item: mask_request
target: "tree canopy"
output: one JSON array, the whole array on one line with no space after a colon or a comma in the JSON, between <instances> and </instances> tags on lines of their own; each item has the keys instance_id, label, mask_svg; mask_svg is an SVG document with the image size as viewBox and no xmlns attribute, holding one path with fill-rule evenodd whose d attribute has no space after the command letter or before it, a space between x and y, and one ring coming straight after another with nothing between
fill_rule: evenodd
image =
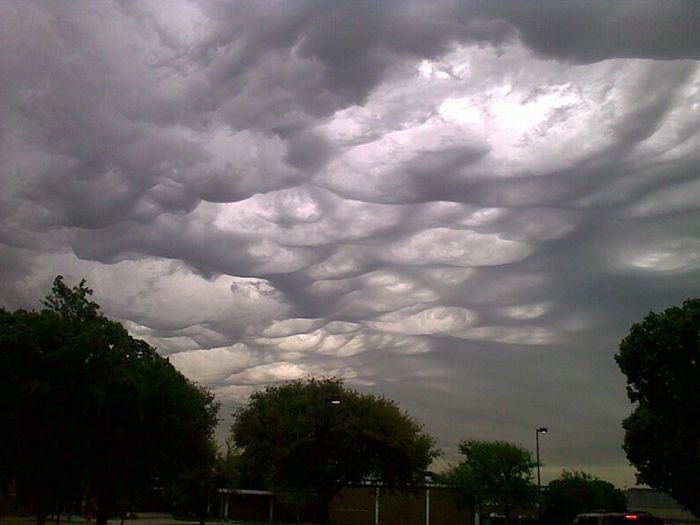
<instances>
[{"instance_id":1,"label":"tree canopy","mask_svg":"<svg viewBox=\"0 0 700 525\"><path fill-rule=\"evenodd\" d=\"M597 509L604 509L614 512L626 512L626 503L625 496L622 490L618 489L611 483L604 481L584 472L574 471L564 471L559 478L551 481L546 487L543 518L546 523L561 525L567 525L573 522L575 515Z\"/></svg>"},{"instance_id":2,"label":"tree canopy","mask_svg":"<svg viewBox=\"0 0 700 525\"><path fill-rule=\"evenodd\" d=\"M638 481L668 493L696 516L700 515L700 420L697 415L700 397L700 298L686 300L682 305L669 308L659 314L651 312L640 322L633 325L629 334L621 341L616 360L621 370L627 377L627 394L634 406L632 414L623 421L625 431L624 448L628 459L637 470Z\"/></svg>"},{"instance_id":3,"label":"tree canopy","mask_svg":"<svg viewBox=\"0 0 700 525\"><path fill-rule=\"evenodd\" d=\"M468 503L475 506L492 505L499 507L508 521L515 507L527 507L534 503L536 496L536 489L533 483L532 469L538 465L528 450L516 444L502 441L465 440L460 442L459 449L464 458L447 473L446 480L462 487L462 498Z\"/></svg>"},{"instance_id":4,"label":"tree canopy","mask_svg":"<svg viewBox=\"0 0 700 525\"><path fill-rule=\"evenodd\" d=\"M422 427L392 401L378 396L363 394L348 388L337 378L324 378L293 382L268 387L251 395L248 405L237 412L231 430L234 443L242 451L242 461L261 474L262 482L268 487L284 491L312 492L316 499L321 523L328 523L328 503L338 491L349 484L371 477L393 484L405 483L422 478L431 461L438 455L433 438L423 432Z\"/></svg>"},{"instance_id":5,"label":"tree canopy","mask_svg":"<svg viewBox=\"0 0 700 525\"><path fill-rule=\"evenodd\" d=\"M3 416L3 441L0 454L0 474L6 480L15 479L19 494L33 500L38 522L59 502L81 497L87 493L96 495L98 503L98 525L104 523L117 504L132 497L146 484L175 482L185 468L209 457L218 407L211 393L189 381L145 342L131 337L119 323L109 320L99 312L99 306L88 298L93 293L83 282L70 289L59 275L41 311L0 311L0 409Z\"/></svg>"}]
</instances>

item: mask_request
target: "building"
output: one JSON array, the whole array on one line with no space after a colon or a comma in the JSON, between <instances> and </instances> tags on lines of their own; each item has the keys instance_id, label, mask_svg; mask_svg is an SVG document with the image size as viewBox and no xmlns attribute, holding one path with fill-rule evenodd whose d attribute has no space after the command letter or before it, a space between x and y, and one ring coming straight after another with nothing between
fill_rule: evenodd
<instances>
[{"instance_id":1,"label":"building","mask_svg":"<svg viewBox=\"0 0 700 525\"><path fill-rule=\"evenodd\" d=\"M473 509L458 507L455 489L440 484L427 484L423 486L394 489L375 484L367 484L344 488L332 501L329 508L332 523L339 525L474 525ZM311 505L301 503L295 504L291 498L265 491L233 489L219 491L219 518L238 521L283 522L316 522L315 509Z\"/></svg>"}]
</instances>

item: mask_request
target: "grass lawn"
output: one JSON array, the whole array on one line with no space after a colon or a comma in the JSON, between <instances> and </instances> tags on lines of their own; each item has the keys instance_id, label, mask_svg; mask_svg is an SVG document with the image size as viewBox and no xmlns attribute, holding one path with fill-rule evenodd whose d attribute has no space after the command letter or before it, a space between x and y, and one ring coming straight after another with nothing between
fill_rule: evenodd
<instances>
[{"instance_id":1,"label":"grass lawn","mask_svg":"<svg viewBox=\"0 0 700 525\"><path fill-rule=\"evenodd\" d=\"M0 525L33 525L37 522L32 515L31 517L0 517ZM90 522L86 521L82 518L78 517L74 517L70 521L63 516L61 520L61 525L94 525L95 521L94 519ZM194 520L181 521L176 519L165 520L165 519L154 520L159 525L182 525L194 522ZM125 524L134 525L140 523L140 525L149 525L150 519L137 520L132 520L126 519ZM119 524L121 520L118 518L113 518L109 520L110 525ZM55 519L46 519L46 525L55 525ZM245 524L240 522L235 525L260 525L258 524ZM209 521L206 523L219 523L214 521Z\"/></svg>"},{"instance_id":2,"label":"grass lawn","mask_svg":"<svg viewBox=\"0 0 700 525\"><path fill-rule=\"evenodd\" d=\"M33 517L23 518L19 518L12 516L0 517L0 525L36 525L36 521ZM192 523L198 523L193 521L179 521L175 519L168 521L160 519L156 520L158 525L188 525ZM88 522L81 518L74 518L71 522L64 518L61 521L61 525L67 525L71 524L78 525L82 525L95 524L95 520ZM124 525L149 525L149 519L124 520ZM262 523L258 522L229 521L228 525L270 525L266 522ZM207 521L207 525L223 525L227 522L211 521ZM119 525L120 521L118 518L109 520L110 525ZM54 525L55 520L46 520L46 525Z\"/></svg>"}]
</instances>

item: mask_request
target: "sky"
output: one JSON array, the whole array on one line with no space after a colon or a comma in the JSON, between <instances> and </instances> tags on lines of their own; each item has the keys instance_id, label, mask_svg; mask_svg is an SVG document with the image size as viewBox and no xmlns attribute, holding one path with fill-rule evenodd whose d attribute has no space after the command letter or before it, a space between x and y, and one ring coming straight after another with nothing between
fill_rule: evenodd
<instances>
[{"instance_id":1,"label":"sky","mask_svg":"<svg viewBox=\"0 0 700 525\"><path fill-rule=\"evenodd\" d=\"M220 438L251 392L281 381L333 375L360 391L388 396L424 425L445 453L441 465L458 461L457 442L469 438L508 440L534 451L537 427L550 429L539 438L545 484L566 469L584 470L623 487L636 484L622 449L621 420L632 411L613 355L634 321L699 294L700 268L700 1L401 1L269 0L67 1L6 0L0 3L0 305L8 309L37 308L58 273L71 285L85 277L104 313L153 345L189 378L210 388L223 405Z\"/></svg>"}]
</instances>

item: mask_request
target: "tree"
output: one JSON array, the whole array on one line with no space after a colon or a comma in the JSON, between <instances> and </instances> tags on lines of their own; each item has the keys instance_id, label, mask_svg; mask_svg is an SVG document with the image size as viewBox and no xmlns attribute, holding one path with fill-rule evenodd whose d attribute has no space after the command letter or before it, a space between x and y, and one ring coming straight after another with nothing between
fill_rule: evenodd
<instances>
[{"instance_id":1,"label":"tree","mask_svg":"<svg viewBox=\"0 0 700 525\"><path fill-rule=\"evenodd\" d=\"M22 310L12 313L4 312L0 321L0 369L5 371L4 392L1 398L3 419L9 431L2 433L3 467L6 477L16 480L18 494L24 498L33 500L38 523L43 522L44 518L58 503L78 497L86 482L86 458L82 451L89 432L89 425L83 411L83 401L88 392L88 377L83 366L84 358L77 352L67 352L63 342L72 337L72 325L51 312L27 312Z\"/></svg>"},{"instance_id":2,"label":"tree","mask_svg":"<svg viewBox=\"0 0 700 525\"><path fill-rule=\"evenodd\" d=\"M317 503L320 522L324 525L329 522L328 504L343 487L371 476L392 484L401 484L420 479L430 463L438 455L433 438L424 433L420 425L393 402L385 398L360 393L344 386L340 379L325 378L274 385L252 394L248 404L237 412L231 430L234 443L241 450L243 463L259 471L262 483L275 490L302 494L311 488Z\"/></svg>"},{"instance_id":3,"label":"tree","mask_svg":"<svg viewBox=\"0 0 700 525\"><path fill-rule=\"evenodd\" d=\"M696 516L700 515L700 420L697 416L700 397L700 298L686 300L680 307L674 306L659 314L651 312L640 322L633 325L629 333L621 342L615 358L621 370L627 377L627 394L634 407L631 415L624 420L625 438L623 447L630 462L638 471L637 478L639 482L668 493Z\"/></svg>"},{"instance_id":4,"label":"tree","mask_svg":"<svg viewBox=\"0 0 700 525\"><path fill-rule=\"evenodd\" d=\"M38 524L54 506L83 496L87 490L98 498L97 524L102 525L119 503L128 504L144 486L156 482L163 485L174 481L187 466L200 463L207 455L212 440L218 407L211 393L189 381L145 342L132 338L120 324L103 317L97 304L88 299L92 292L83 282L70 289L59 275L44 303L45 309L39 312L0 312L0 369L3 375L1 408L7 417L4 424L13 431L3 437L0 472L6 479L16 479L18 492L34 501Z\"/></svg>"},{"instance_id":5,"label":"tree","mask_svg":"<svg viewBox=\"0 0 700 525\"><path fill-rule=\"evenodd\" d=\"M243 467L242 463L241 452L235 446L231 437L226 439L226 448L222 451L218 451L215 468L215 474L216 484L218 488L233 488L242 486L243 480L242 473Z\"/></svg>"},{"instance_id":6,"label":"tree","mask_svg":"<svg viewBox=\"0 0 700 525\"><path fill-rule=\"evenodd\" d=\"M547 487L545 501L543 518L546 523L566 525L572 523L577 514L590 511L594 509L604 509L614 512L623 512L627 510L625 496L623 492L610 483L594 477L584 472L572 471L563 471L559 478L550 482Z\"/></svg>"},{"instance_id":7,"label":"tree","mask_svg":"<svg viewBox=\"0 0 700 525\"><path fill-rule=\"evenodd\" d=\"M446 477L448 481L461 487L462 501L478 508L484 505L493 505L499 507L509 522L513 510L518 507L528 507L536 501L536 489L532 480L532 469L537 465L530 452L518 445L503 441L466 440L459 443L459 451L466 458L448 471Z\"/></svg>"},{"instance_id":8,"label":"tree","mask_svg":"<svg viewBox=\"0 0 700 525\"><path fill-rule=\"evenodd\" d=\"M204 441L207 449L200 452L200 461L196 464L189 465L170 486L168 492L172 499L177 512L185 516L191 514L198 517L201 525L205 522L208 512L209 496L224 485L219 485L218 473L220 457L214 441Z\"/></svg>"},{"instance_id":9,"label":"tree","mask_svg":"<svg viewBox=\"0 0 700 525\"><path fill-rule=\"evenodd\" d=\"M51 292L42 302L46 311L50 311L59 315L64 319L82 322L86 322L98 320L101 317L99 313L100 306L88 299L93 294L93 290L87 287L85 279L82 279L77 286L70 288L64 283L63 276L58 275L54 280Z\"/></svg>"}]
</instances>

